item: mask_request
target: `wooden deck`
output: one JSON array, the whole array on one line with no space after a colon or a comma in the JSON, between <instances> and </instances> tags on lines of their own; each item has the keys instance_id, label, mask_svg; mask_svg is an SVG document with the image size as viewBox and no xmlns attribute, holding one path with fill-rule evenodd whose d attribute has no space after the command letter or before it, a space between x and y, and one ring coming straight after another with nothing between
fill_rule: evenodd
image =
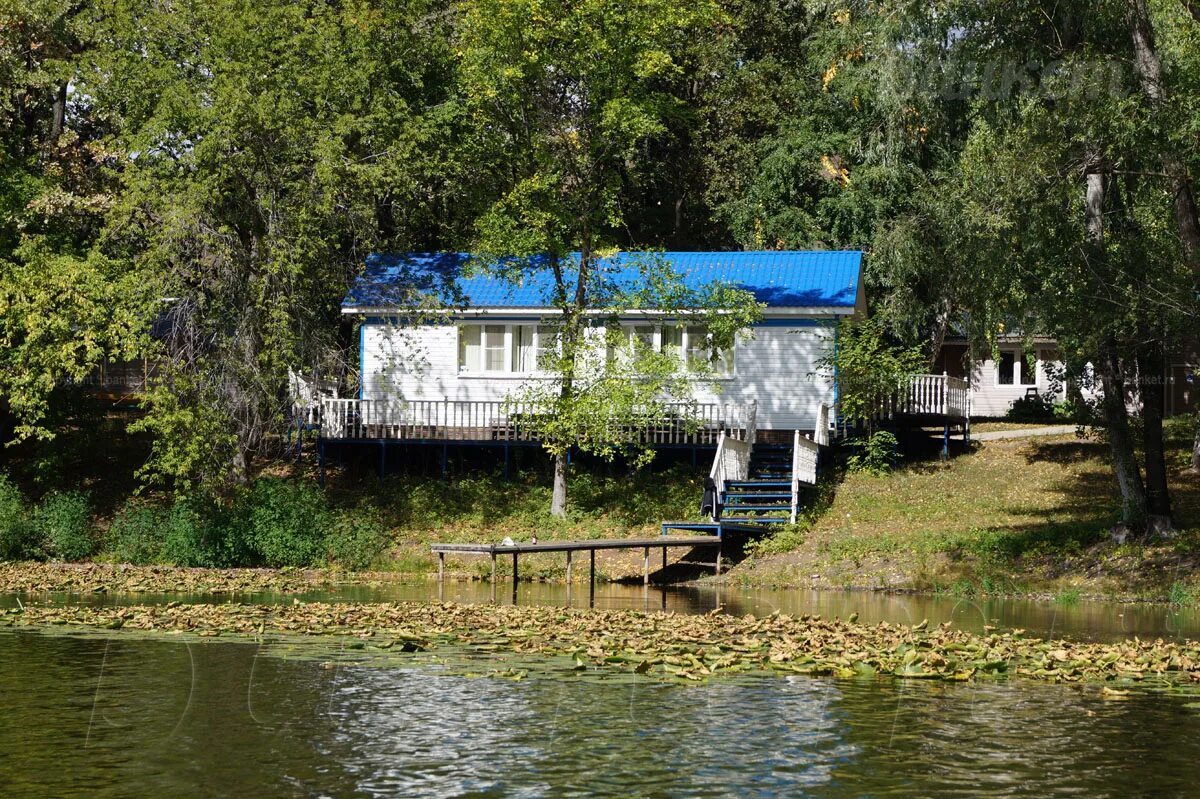
<instances>
[{"instance_id":1,"label":"wooden deck","mask_svg":"<svg viewBox=\"0 0 1200 799\"><path fill-rule=\"evenodd\" d=\"M420 442L536 443L540 419L546 411L533 406L495 401L335 399L325 398L293 409L294 418L319 431L320 438L331 441ZM613 431L613 438L637 437L647 444L666 446L715 446L722 432L727 436L745 440L753 439L756 424L756 403L670 403L636 426L622 425Z\"/></svg>"},{"instance_id":2,"label":"wooden deck","mask_svg":"<svg viewBox=\"0 0 1200 799\"><path fill-rule=\"evenodd\" d=\"M584 551L589 552L589 602L594 602L595 580L595 553L599 550L628 549L643 549L643 585L650 585L650 549L661 549L663 570L667 565L667 549L717 547L716 572L721 573L721 538L717 536L660 536L643 538L552 541L533 543L516 543L512 545L492 544L432 544L431 551L439 557L438 581L440 586L445 581L445 554L474 555L488 555L491 559L491 581L493 602L496 591L497 557L511 554L513 567L513 598L515 603L519 576L519 556L523 554L545 552L562 552L566 554L566 580L569 593L573 575L573 553Z\"/></svg>"},{"instance_id":3,"label":"wooden deck","mask_svg":"<svg viewBox=\"0 0 1200 799\"><path fill-rule=\"evenodd\" d=\"M924 374L913 376L907 384L899 386L895 392L877 399L872 417L876 420L906 418L934 421L943 421L953 424L966 423L971 413L971 387L967 380L943 375Z\"/></svg>"}]
</instances>

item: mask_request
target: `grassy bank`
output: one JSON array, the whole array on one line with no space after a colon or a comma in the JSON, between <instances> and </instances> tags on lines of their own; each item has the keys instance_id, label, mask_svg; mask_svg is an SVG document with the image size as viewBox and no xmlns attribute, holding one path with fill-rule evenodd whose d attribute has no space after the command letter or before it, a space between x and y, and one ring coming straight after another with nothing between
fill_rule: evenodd
<instances>
[{"instance_id":1,"label":"grassy bank","mask_svg":"<svg viewBox=\"0 0 1200 799\"><path fill-rule=\"evenodd\" d=\"M1114 543L1108 531L1118 517L1119 504L1104 442L1067 436L988 442L946 464L935 461L911 464L887 476L847 475L829 505L803 528L780 532L734 573L733 579L762 584L947 592L959 595L1033 593L1058 597L1065 601L1091 595L1191 602L1200 592L1200 484L1185 468L1189 442L1180 435L1171 440L1171 481L1180 533L1174 540L1145 543Z\"/></svg>"}]
</instances>

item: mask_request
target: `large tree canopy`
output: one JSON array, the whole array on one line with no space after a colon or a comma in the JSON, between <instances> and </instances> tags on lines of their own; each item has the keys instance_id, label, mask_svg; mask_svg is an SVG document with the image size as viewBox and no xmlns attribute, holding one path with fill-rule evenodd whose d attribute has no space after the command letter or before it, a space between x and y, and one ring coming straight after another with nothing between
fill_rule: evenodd
<instances>
[{"instance_id":1,"label":"large tree canopy","mask_svg":"<svg viewBox=\"0 0 1200 799\"><path fill-rule=\"evenodd\" d=\"M556 401L569 404L578 390L574 348L606 298L598 256L612 249L860 247L868 251L866 284L884 337L933 357L949 332L967 333L980 355L1005 331L1057 336L1075 379L1097 379L1111 400L1136 387L1144 411L1134 417L1116 400L1101 407L1129 524L1167 526L1170 515L1157 414L1163 360L1170 343L1195 334L1200 228L1191 176L1200 169L1196 140L1200 89L1200 25L1192 5L1172 0L943 0L903 3L709 0L682 5L661 0L369 0L248 3L243 0L0 1L0 396L19 436L51 436L54 398L105 359L150 354L163 362L142 423L155 442L148 476L219 483L244 478L255 457L270 453L282 421L288 368L338 370L350 332L336 316L337 300L368 250L474 249L486 256L517 255L503 271L515 281L532 268L553 272L562 354Z\"/></svg>"}]
</instances>

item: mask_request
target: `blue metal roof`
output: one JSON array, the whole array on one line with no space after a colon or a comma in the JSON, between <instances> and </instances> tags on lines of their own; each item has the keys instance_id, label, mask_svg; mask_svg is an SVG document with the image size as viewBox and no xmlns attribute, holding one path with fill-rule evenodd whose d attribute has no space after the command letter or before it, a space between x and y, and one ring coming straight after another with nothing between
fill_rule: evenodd
<instances>
[{"instance_id":1,"label":"blue metal roof","mask_svg":"<svg viewBox=\"0 0 1200 799\"><path fill-rule=\"evenodd\" d=\"M610 283L626 288L634 288L643 275L639 264L656 257L670 264L688 288L699 289L720 281L751 292L759 301L772 308L813 308L854 309L859 294L862 253L858 251L740 251L736 252L681 252L649 253L621 252L605 258L601 267ZM404 254L377 254L367 257L365 273L355 281L341 306L346 310L380 310L409 307L414 293L431 294L448 303L464 302L468 308L548 308L552 279L548 269L526 269L521 284L497 275L468 273L469 253L408 253Z\"/></svg>"}]
</instances>

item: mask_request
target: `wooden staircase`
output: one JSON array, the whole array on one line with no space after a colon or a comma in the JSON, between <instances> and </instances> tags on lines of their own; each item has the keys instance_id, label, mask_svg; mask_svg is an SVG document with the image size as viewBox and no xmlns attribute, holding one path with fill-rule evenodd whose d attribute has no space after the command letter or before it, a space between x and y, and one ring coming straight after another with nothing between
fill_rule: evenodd
<instances>
[{"instance_id":1,"label":"wooden staircase","mask_svg":"<svg viewBox=\"0 0 1200 799\"><path fill-rule=\"evenodd\" d=\"M663 536L672 531L702 532L719 536L728 531L759 533L774 525L796 523L801 485L815 485L820 445L795 431L792 445L757 445L752 441L721 438L709 477L716 494L716 510L708 522L663 522L662 527ZM818 425L818 436L825 443L824 428ZM821 413L818 419L827 419Z\"/></svg>"},{"instance_id":2,"label":"wooden staircase","mask_svg":"<svg viewBox=\"0 0 1200 799\"><path fill-rule=\"evenodd\" d=\"M726 481L724 494L719 498L722 509L720 521L732 524L744 524L761 525L790 523L792 516L792 448L784 446L760 446L753 447L747 479Z\"/></svg>"}]
</instances>

